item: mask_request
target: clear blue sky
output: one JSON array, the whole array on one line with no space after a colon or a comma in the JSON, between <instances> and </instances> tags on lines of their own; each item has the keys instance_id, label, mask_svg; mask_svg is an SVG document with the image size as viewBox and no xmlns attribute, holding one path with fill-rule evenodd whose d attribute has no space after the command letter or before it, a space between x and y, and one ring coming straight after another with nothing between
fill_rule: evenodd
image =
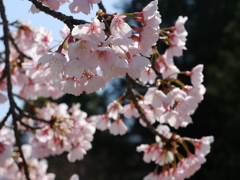
<instances>
[{"instance_id":1,"label":"clear blue sky","mask_svg":"<svg viewBox=\"0 0 240 180\"><path fill-rule=\"evenodd\" d=\"M37 29L41 26L45 26L47 30L52 31L53 38L57 40L62 40L62 39L59 34L59 30L63 28L64 24L60 21L51 17L50 16L43 13L39 13L35 14L30 13L29 10L31 6L31 2L27 0L4 0L5 7L8 20L11 22L18 20L22 22L30 21L32 26ZM71 14L68 8L68 7L69 2L61 7L59 11L60 11L68 15L71 15L78 19L83 19L89 21L94 17L97 10L98 10L97 5L94 5L94 9L92 10L90 15L87 16L81 13L77 14ZM102 2L107 10L108 14L117 12L121 13L121 9L115 8L123 1L117 0L102 0ZM0 104L0 121L5 115L7 111L9 106L9 102L2 104ZM2 44L0 47L0 51L4 50ZM0 36L2 36L2 30L0 30ZM16 101L20 104L22 102Z\"/></svg>"}]
</instances>

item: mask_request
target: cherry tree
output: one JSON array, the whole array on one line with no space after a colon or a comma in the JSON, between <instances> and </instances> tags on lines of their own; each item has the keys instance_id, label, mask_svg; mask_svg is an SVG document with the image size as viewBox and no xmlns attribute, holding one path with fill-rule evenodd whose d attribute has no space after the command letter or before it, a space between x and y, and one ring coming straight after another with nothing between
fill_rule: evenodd
<instances>
[{"instance_id":1,"label":"cherry tree","mask_svg":"<svg viewBox=\"0 0 240 180\"><path fill-rule=\"evenodd\" d=\"M10 106L8 111L0 123L0 177L7 179L25 179L30 180L55 179L55 174L47 172L47 162L46 157L57 155L67 152L68 162L74 162L82 159L92 147L91 143L97 130L104 131L108 130L113 135L123 135L129 130L123 119L132 117L141 124L142 128L146 128L156 137L153 144L140 144L136 149L136 153L142 153L144 162L148 163L152 162L156 163L156 168L142 179L147 180L180 180L188 178L196 172L206 160L205 156L210 152L210 145L215 139L211 136L204 136L200 139L182 136L173 131L179 128L187 126L193 122L191 117L202 100L206 90L203 84L203 64L198 65L187 71L182 71L174 64L174 57L180 57L186 49L187 32L184 26L188 18L180 16L172 27L166 28L160 28L162 20L158 8L158 0L153 0L139 12L124 14L115 13L109 14L100 0L28 0L32 2L30 9L31 13L43 12L64 23L65 27L60 32L63 39L56 48L51 47L52 37L50 32L43 27L35 30L28 24L19 22L8 22L3 1L0 0L0 9L3 31L2 39L5 49L0 58L0 103L8 102ZM80 103L68 107L65 103L59 104L48 101L41 108L31 103L39 97L57 99L67 93L77 96L84 92L89 93L105 88L106 83L115 78L123 78L126 82L127 86L124 94L111 102L107 107L106 113L90 116L80 109ZM100 7L95 17L89 22L68 16L58 11L59 7L68 2L71 13L80 13L89 14L94 3ZM20 107L16 102L15 97L34 107L34 113ZM20 134L31 134L27 144L21 143ZM164 53L160 53L157 48L159 43L165 43L167 47ZM177 77L181 75L188 76L190 84L182 81ZM139 26L127 23L126 19L138 22ZM78 180L79 176L75 174L69 179ZM18 87L19 91L13 94L13 87ZM12 120L10 125L7 121L10 116Z\"/></svg>"}]
</instances>

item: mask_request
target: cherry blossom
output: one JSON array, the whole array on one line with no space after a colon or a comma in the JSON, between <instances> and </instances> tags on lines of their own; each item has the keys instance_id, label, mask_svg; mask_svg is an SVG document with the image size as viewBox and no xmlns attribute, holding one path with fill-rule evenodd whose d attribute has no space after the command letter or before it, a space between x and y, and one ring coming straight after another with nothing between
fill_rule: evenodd
<instances>
[{"instance_id":1,"label":"cherry blossom","mask_svg":"<svg viewBox=\"0 0 240 180\"><path fill-rule=\"evenodd\" d=\"M16 22L16 31L3 36L9 41L9 61L6 55L0 63L0 104L9 101L11 107L1 122L0 137L0 178L23 180L21 179L51 180L55 179L55 174L47 172L48 164L46 158L50 156L59 155L65 152L70 163L78 160L82 160L91 148L96 130L108 130L113 135L125 135L128 130L125 119L138 122L156 137L150 145L144 142L135 149L143 154L143 161L147 163L154 162L156 168L142 179L147 180L181 180L191 177L206 161L206 156L210 151L214 136L205 136L200 139L184 137L170 130L188 126L193 121L192 116L198 108L199 103L203 100L206 89L203 84L203 64L195 66L191 71L182 71L175 65L174 56L181 56L186 48L187 34L185 24L188 18L179 16L173 27L160 29L161 16L158 10L158 1L154 0L139 12L124 14L115 13L110 15L100 9L94 18L88 23L78 23L70 16L62 21L66 24L60 32L63 39L56 47L51 47L53 39L51 32L42 27L34 30L28 22L24 24ZM81 105L77 103L69 107L64 103L58 104L48 101L41 106L35 106L33 101L41 97L57 99L67 93L77 96L84 92L88 94L105 88L106 83L115 78L123 78L127 83L126 91L119 97L108 104L106 112L100 115L93 115L89 117L87 113L80 109ZM102 2L100 0L38 0L44 5L55 11L59 9L62 4L69 3L69 8L72 13L80 13L89 14L94 4ZM156 49L159 40L167 44L167 48L162 54ZM19 132L28 135L27 144L22 145L21 140L18 136ZM15 97L21 99L28 105L24 109L19 107L15 101ZM179 74L190 77L191 84L187 84L184 80L178 78ZM40 12L34 1L30 11L34 13ZM135 27L131 22L127 23L127 18L137 21L140 27ZM79 176L75 174L70 177L70 180L78 180ZM7 121L8 117L12 117L11 126ZM12 86L20 91L12 93ZM3 27L8 24L3 17ZM12 39L8 39L10 35Z\"/></svg>"},{"instance_id":2,"label":"cherry blossom","mask_svg":"<svg viewBox=\"0 0 240 180\"><path fill-rule=\"evenodd\" d=\"M127 131L127 127L123 122L121 119L119 119L115 120L110 126L109 129L111 134L116 135L124 135Z\"/></svg>"},{"instance_id":3,"label":"cherry blossom","mask_svg":"<svg viewBox=\"0 0 240 180\"><path fill-rule=\"evenodd\" d=\"M122 111L123 108L119 102L115 100L116 101L114 101L108 105L107 109L108 111L108 117L111 118L115 119L115 120L117 119L119 115Z\"/></svg>"},{"instance_id":4,"label":"cherry blossom","mask_svg":"<svg viewBox=\"0 0 240 180\"><path fill-rule=\"evenodd\" d=\"M203 65L197 65L197 66L193 68L190 74L191 78L191 84L192 82L193 86L197 86L196 87L200 85L203 81L203 75L202 73L203 69Z\"/></svg>"},{"instance_id":5,"label":"cherry blossom","mask_svg":"<svg viewBox=\"0 0 240 180\"><path fill-rule=\"evenodd\" d=\"M153 69L150 67L148 68L147 69L147 70L142 71L141 75L139 79L143 84L148 84L146 83L152 84L154 83L157 76Z\"/></svg>"},{"instance_id":6,"label":"cherry blossom","mask_svg":"<svg viewBox=\"0 0 240 180\"><path fill-rule=\"evenodd\" d=\"M73 1L69 6L70 11L73 13L77 13L82 12L87 15L89 14L93 4L98 3L102 0L73 0Z\"/></svg>"}]
</instances>

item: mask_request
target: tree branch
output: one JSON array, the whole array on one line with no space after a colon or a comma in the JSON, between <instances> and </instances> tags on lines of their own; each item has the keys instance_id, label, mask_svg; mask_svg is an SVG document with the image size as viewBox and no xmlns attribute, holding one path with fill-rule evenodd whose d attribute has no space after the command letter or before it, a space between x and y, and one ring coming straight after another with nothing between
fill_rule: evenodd
<instances>
[{"instance_id":1,"label":"tree branch","mask_svg":"<svg viewBox=\"0 0 240 180\"><path fill-rule=\"evenodd\" d=\"M100 10L101 9L104 13L108 13L106 11L106 9L103 4L101 0L99 4L98 2L98 6Z\"/></svg>"},{"instance_id":2,"label":"tree branch","mask_svg":"<svg viewBox=\"0 0 240 180\"><path fill-rule=\"evenodd\" d=\"M21 143L20 138L18 132L17 121L15 120L13 121L14 127L14 132L16 141L16 145L17 145L19 150L20 156L22 159L24 168L24 172L27 180L30 180L29 172L28 170L28 166L26 161L21 147ZM13 117L13 119L15 119L18 117Z\"/></svg>"},{"instance_id":3,"label":"tree branch","mask_svg":"<svg viewBox=\"0 0 240 180\"><path fill-rule=\"evenodd\" d=\"M127 73L126 77L127 81L127 89L128 87L127 92L128 92L131 99L135 107L138 111L139 115L140 113L140 118L143 120L146 125L147 128L155 135L159 136L163 142L167 142L170 140L164 136L157 131L156 130L151 124L146 117L142 109L139 105L137 100L132 90L132 86L131 84L133 80Z\"/></svg>"},{"instance_id":4,"label":"tree branch","mask_svg":"<svg viewBox=\"0 0 240 180\"><path fill-rule=\"evenodd\" d=\"M5 117L3 119L0 124L0 130L1 130L7 120L7 119L11 113L11 111L9 110Z\"/></svg>"},{"instance_id":5,"label":"tree branch","mask_svg":"<svg viewBox=\"0 0 240 180\"><path fill-rule=\"evenodd\" d=\"M9 36L8 21L5 14L5 8L3 3L2 0L0 0L0 9L1 17L3 21L3 31L4 35L3 39L5 48L5 67L7 79L7 87L8 95L10 103L11 114L14 110L14 107L12 106L14 103L14 101L12 91L11 75L10 68L10 61L9 57L10 53L9 44Z\"/></svg>"},{"instance_id":6,"label":"tree branch","mask_svg":"<svg viewBox=\"0 0 240 180\"><path fill-rule=\"evenodd\" d=\"M36 7L36 8L57 19L65 23L69 28L71 30L73 29L74 25L76 25L88 23L87 21L74 19L72 16L68 16L60 12L57 12L44 5L40 2L36 0L28 0L31 1Z\"/></svg>"},{"instance_id":7,"label":"tree branch","mask_svg":"<svg viewBox=\"0 0 240 180\"><path fill-rule=\"evenodd\" d=\"M12 44L16 50L20 55L21 56L26 58L32 60L32 58L22 52L17 45L14 40L12 36L10 35L12 34L9 34L9 38Z\"/></svg>"},{"instance_id":8,"label":"tree branch","mask_svg":"<svg viewBox=\"0 0 240 180\"><path fill-rule=\"evenodd\" d=\"M33 115L27 114L21 109L17 106L16 107L16 108L19 112L20 116L30 118L37 121L49 124L51 124L51 121L48 121L44 119L40 118L37 117Z\"/></svg>"},{"instance_id":9,"label":"tree branch","mask_svg":"<svg viewBox=\"0 0 240 180\"><path fill-rule=\"evenodd\" d=\"M0 0L0 12L3 23L3 31L4 35L3 38L5 49L5 63L6 69L7 83L7 87L9 102L10 104L9 111L6 117L5 118L11 114L13 119L14 129L15 136L16 140L16 143L19 148L20 155L23 161L24 168L24 172L27 180L30 180L28 168L28 166L25 159L21 148L21 144L18 132L17 121L17 116L15 110L15 106L16 104L13 97L12 88L11 76L10 67L10 59L9 38L9 32L8 25L9 25L8 21L6 17L4 3L3 5L3 0Z\"/></svg>"},{"instance_id":10,"label":"tree branch","mask_svg":"<svg viewBox=\"0 0 240 180\"><path fill-rule=\"evenodd\" d=\"M28 129L30 129L34 131L35 130L41 129L44 127L33 127L25 123L20 120L18 122L23 126Z\"/></svg>"}]
</instances>

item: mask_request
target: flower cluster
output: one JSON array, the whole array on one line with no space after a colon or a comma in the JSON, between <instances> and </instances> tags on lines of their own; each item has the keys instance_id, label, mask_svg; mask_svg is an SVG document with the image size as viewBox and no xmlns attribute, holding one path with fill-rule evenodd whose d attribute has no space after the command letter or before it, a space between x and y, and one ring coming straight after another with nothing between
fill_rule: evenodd
<instances>
[{"instance_id":1,"label":"flower cluster","mask_svg":"<svg viewBox=\"0 0 240 180\"><path fill-rule=\"evenodd\" d=\"M211 135L197 139L181 136L170 131L170 127L174 129L185 127L193 122L191 117L202 100L206 90L203 84L203 64L197 65L190 71L182 71L174 64L174 58L184 55L182 50L186 50L187 32L185 28L186 17L179 16L174 26L167 28L160 28L161 16L158 10L158 0L153 0L139 12L127 14L107 14L100 9L91 22L78 25L69 30L66 25L60 33L64 39L56 49L50 47L53 40L51 33L42 27L35 31L30 25L17 22L10 24L17 27L17 32L5 34L4 38L8 40L10 55L6 49L5 63L0 62L0 90L8 93L11 108L0 123L0 177L8 179L55 179L55 175L47 172L47 161L43 158L68 152L67 157L70 162L83 159L92 146L93 136L96 130L109 130L112 135L125 135L129 127L125 124L125 119L139 119L140 124L151 131L156 137L153 144L142 144L137 147L137 152L143 152L143 160L147 163L154 162L156 166L155 170L146 176L143 180L182 180L191 176L197 171L206 160L205 156L210 152L210 145L214 139ZM107 106L107 113L88 117L86 113L80 110L80 104L76 104L69 108L65 103L59 104L48 102L42 107L37 108L28 100L34 100L40 97L56 99L67 93L79 96L82 92L91 93L104 88L106 83L115 78L125 78L127 83L126 92ZM69 8L72 13L82 12L88 15L93 4L102 2L99 0L37 0L45 6L57 11L62 4L70 3ZM14 96L23 100L35 110L20 109L15 101ZM19 136L19 132L29 135L28 144L22 145ZM160 54L157 48L158 42L166 43L167 47L164 53ZM191 83L187 84L178 78L179 74L187 76ZM9 99L0 91L0 103L4 103ZM12 93L11 85L18 86L19 93ZM6 126L9 115L13 117L12 126ZM126 18L135 20L139 26L127 23ZM40 11L33 5L30 12L35 13ZM69 180L78 180L76 173ZM2 22L4 26L9 23Z\"/></svg>"},{"instance_id":2,"label":"flower cluster","mask_svg":"<svg viewBox=\"0 0 240 180\"><path fill-rule=\"evenodd\" d=\"M44 66L47 62L52 73L62 74L62 92L78 95L85 91L89 93L105 87L105 83L117 77L121 78L127 73L134 78L139 78L142 71L146 70L151 65L149 61L145 56L149 57L152 53L152 48L157 42L159 35L159 25L161 21L159 13L157 10L157 1L153 1L140 13L135 13L131 14L131 18L134 17L143 24L141 28L132 27L125 22L126 15L114 14L110 16L103 14L99 14L98 17L92 19L92 23L76 26L68 39L68 49L62 52L56 51L58 52L47 53L40 58L38 62ZM151 37L147 36L149 32L152 36ZM132 33L134 29L136 32Z\"/></svg>"},{"instance_id":3,"label":"flower cluster","mask_svg":"<svg viewBox=\"0 0 240 180\"><path fill-rule=\"evenodd\" d=\"M178 180L182 180L191 176L198 170L199 170L202 164L206 162L205 156L210 152L210 145L213 141L213 136L203 137L200 139L182 138L179 136L171 133L169 128L165 125L159 125L157 129L158 132L165 137L167 137L171 140L176 140L174 141L163 142L157 135L156 142L151 145L145 144L138 146L137 149L138 152L144 152L143 160L147 163L154 162L158 165L154 172L149 173L143 180L163 180L167 179ZM187 156L188 157L184 157L177 149L178 146L184 146ZM194 148L194 154L189 150L186 142L190 143ZM161 173L158 172L159 166L162 166Z\"/></svg>"},{"instance_id":4,"label":"flower cluster","mask_svg":"<svg viewBox=\"0 0 240 180\"><path fill-rule=\"evenodd\" d=\"M29 129L36 129L29 139L29 144L23 145L22 148L24 155L29 167L27 168L31 169L30 174L31 179L41 180L45 178L50 180L55 178L55 174L46 174L47 166L47 160L41 159L53 155L59 155L64 152L68 152L67 156L69 161L72 162L83 159L88 150L92 148L91 141L93 140L93 136L95 132L95 125L86 119L87 114L79 109L80 104L75 104L69 110L67 104L60 104L48 103L45 107L36 109L37 117L46 120L46 122L37 121L30 118L25 118L20 122L29 126L23 126L19 125L22 133L29 133ZM0 173L2 177L6 177L9 179L15 179L9 177L10 174L17 179L22 179L25 175L18 169L23 160L19 155L19 152L14 150L14 145L15 139L13 131L11 129L3 128L0 132L1 133L0 146Z\"/></svg>"},{"instance_id":5,"label":"flower cluster","mask_svg":"<svg viewBox=\"0 0 240 180\"><path fill-rule=\"evenodd\" d=\"M42 158L47 157L51 155L58 155L64 152L68 152L68 161L72 162L83 159L83 157L91 147L91 142L93 139L93 134L95 133L95 129L94 125L90 123L86 120L87 114L79 109L80 104L73 105L69 110L66 104L59 104L59 105L50 103L45 107L38 110L38 117L42 118L48 121L50 123L46 125L43 123L37 123L41 128L35 131L34 135L30 139L29 141L33 148L33 156L37 158Z\"/></svg>"}]
</instances>

